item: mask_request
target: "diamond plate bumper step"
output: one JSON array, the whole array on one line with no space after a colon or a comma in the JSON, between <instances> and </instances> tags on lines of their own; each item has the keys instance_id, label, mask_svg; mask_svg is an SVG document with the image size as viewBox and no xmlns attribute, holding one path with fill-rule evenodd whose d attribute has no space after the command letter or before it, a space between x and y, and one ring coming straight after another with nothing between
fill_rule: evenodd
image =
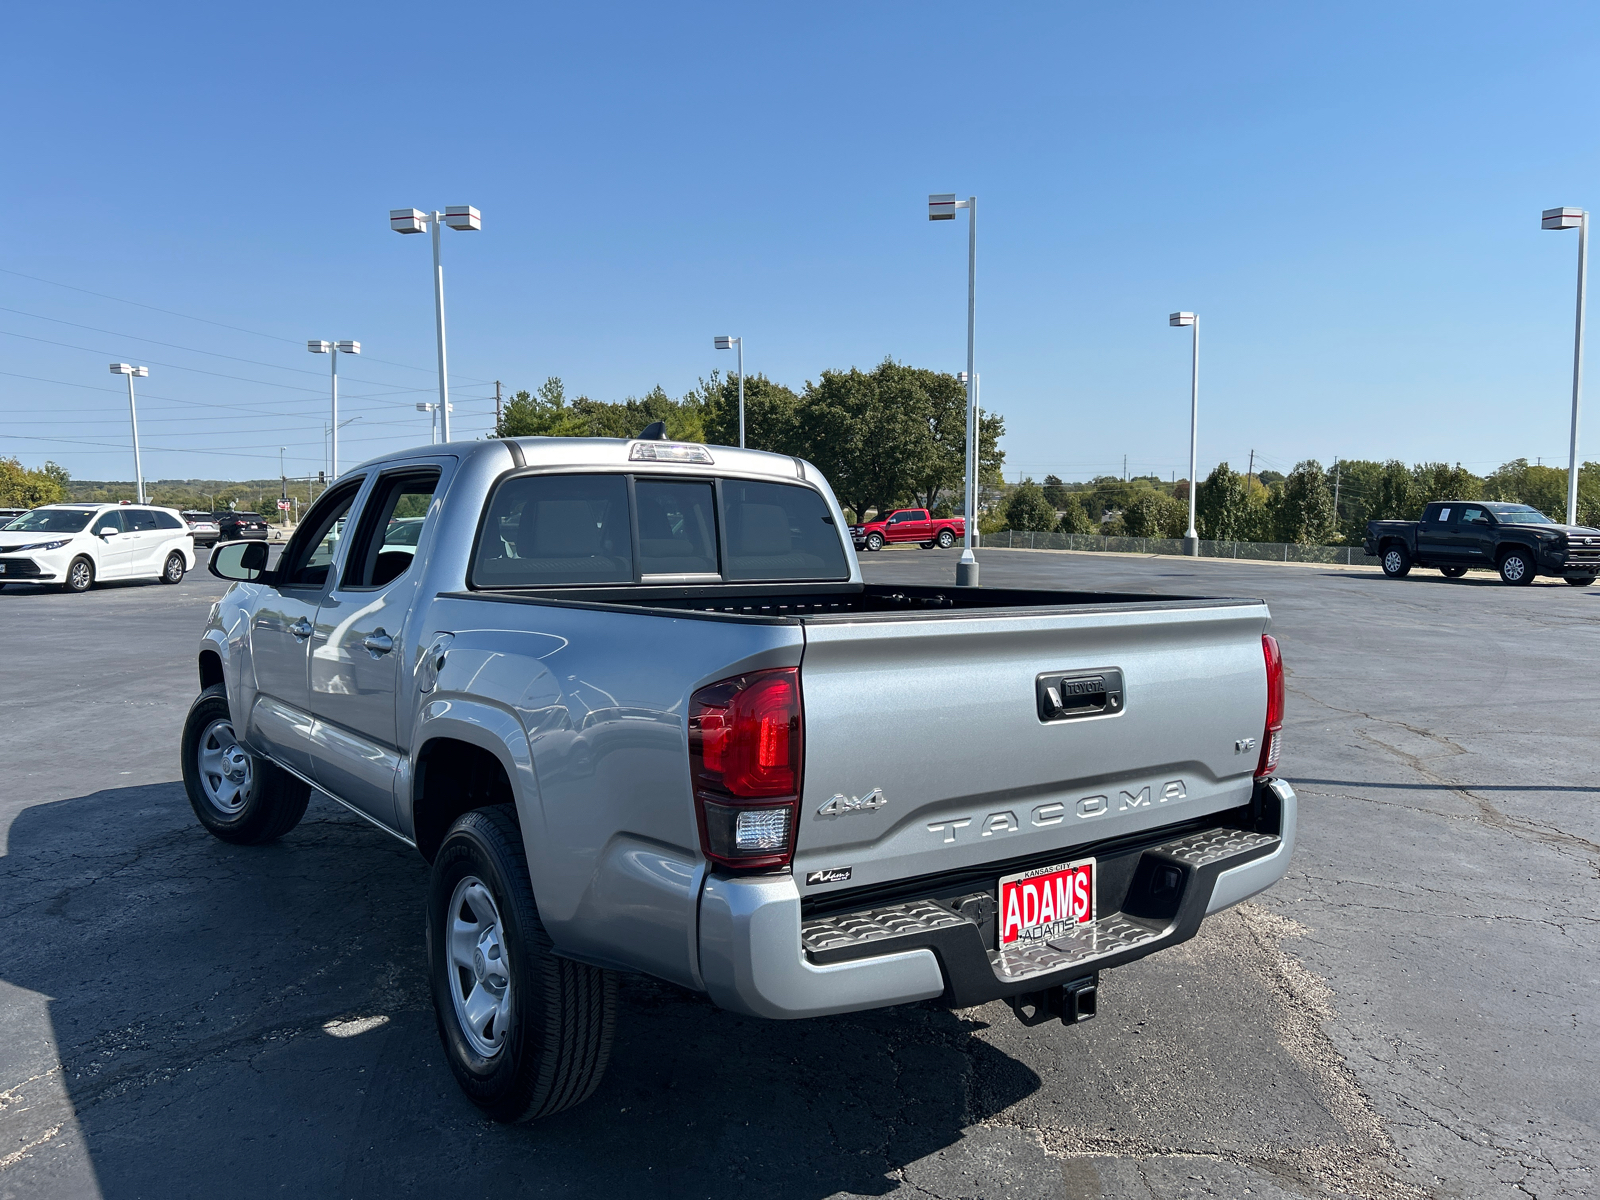
<instances>
[{"instance_id":1,"label":"diamond plate bumper step","mask_svg":"<svg viewBox=\"0 0 1600 1200\"><path fill-rule=\"evenodd\" d=\"M809 918L802 922L801 940L807 959L819 965L929 947L940 957L955 1002L968 1004L1024 991L1046 976L1075 976L1130 961L1193 936L1199 926L1217 876L1223 870L1272 852L1282 841L1276 834L1221 826L1124 852L1121 856L1105 859L1100 904L1118 907L1068 934L1041 944L994 949L993 904L984 906L984 926L971 919L971 898L925 898Z\"/></svg>"}]
</instances>

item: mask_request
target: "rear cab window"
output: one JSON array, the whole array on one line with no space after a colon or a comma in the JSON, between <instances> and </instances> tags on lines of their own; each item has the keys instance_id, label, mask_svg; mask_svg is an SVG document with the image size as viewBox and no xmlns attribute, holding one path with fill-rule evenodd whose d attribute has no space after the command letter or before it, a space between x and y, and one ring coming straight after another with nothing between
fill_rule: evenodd
<instances>
[{"instance_id":1,"label":"rear cab window","mask_svg":"<svg viewBox=\"0 0 1600 1200\"><path fill-rule=\"evenodd\" d=\"M480 529L470 582L476 588L782 581L835 581L849 578L849 562L826 502L816 490L802 485L704 477L662 477L617 473L543 473L504 478L490 497Z\"/></svg>"}]
</instances>

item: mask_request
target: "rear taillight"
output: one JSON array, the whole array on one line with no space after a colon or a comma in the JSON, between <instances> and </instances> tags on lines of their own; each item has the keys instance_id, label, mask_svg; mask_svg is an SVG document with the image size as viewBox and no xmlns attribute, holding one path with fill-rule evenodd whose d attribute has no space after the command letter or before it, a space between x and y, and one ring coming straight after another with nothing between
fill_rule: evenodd
<instances>
[{"instance_id":1,"label":"rear taillight","mask_svg":"<svg viewBox=\"0 0 1600 1200\"><path fill-rule=\"evenodd\" d=\"M1257 778L1269 776L1277 769L1280 756L1285 705L1285 690L1283 661L1277 641L1272 635L1262 635L1262 645L1266 668L1267 694L1266 720L1262 738L1261 753L1255 774Z\"/></svg>"},{"instance_id":2,"label":"rear taillight","mask_svg":"<svg viewBox=\"0 0 1600 1200\"><path fill-rule=\"evenodd\" d=\"M694 794L702 848L708 858L723 866L747 869L787 868L793 856L802 766L802 714L797 667L753 672L710 685L692 694L689 712L689 744Z\"/></svg>"}]
</instances>

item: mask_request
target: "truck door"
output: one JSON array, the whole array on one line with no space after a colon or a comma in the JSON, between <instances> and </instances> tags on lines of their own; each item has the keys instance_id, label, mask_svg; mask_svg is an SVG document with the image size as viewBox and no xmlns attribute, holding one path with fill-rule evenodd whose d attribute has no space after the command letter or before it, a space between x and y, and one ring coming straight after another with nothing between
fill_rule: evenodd
<instances>
[{"instance_id":1,"label":"truck door","mask_svg":"<svg viewBox=\"0 0 1600 1200\"><path fill-rule=\"evenodd\" d=\"M335 579L320 601L310 642L309 693L315 724L311 739L314 776L320 786L390 828L397 825L393 789L401 751L396 718L409 694L403 685L404 637L407 618L416 597L421 569L417 559L425 549L445 460L380 473L357 519L346 525L348 546Z\"/></svg>"},{"instance_id":2,"label":"truck door","mask_svg":"<svg viewBox=\"0 0 1600 1200\"><path fill-rule=\"evenodd\" d=\"M1427 565L1456 562L1458 556L1454 541L1453 523L1459 512L1459 506L1430 504L1425 510L1417 532L1417 558Z\"/></svg>"},{"instance_id":3,"label":"truck door","mask_svg":"<svg viewBox=\"0 0 1600 1200\"><path fill-rule=\"evenodd\" d=\"M1493 565L1493 553L1495 534L1495 521L1483 505L1463 505L1451 533L1451 538L1458 561L1474 565Z\"/></svg>"},{"instance_id":4,"label":"truck door","mask_svg":"<svg viewBox=\"0 0 1600 1200\"><path fill-rule=\"evenodd\" d=\"M308 679L308 649L320 601L329 583L340 546L340 529L366 478L360 477L330 489L313 507L282 555L273 588L264 592L252 615L250 635L256 692L249 719L250 740L284 764L310 778L312 774L311 747L312 718L310 714Z\"/></svg>"},{"instance_id":5,"label":"truck door","mask_svg":"<svg viewBox=\"0 0 1600 1200\"><path fill-rule=\"evenodd\" d=\"M917 542L931 541L933 537L932 524L929 514L926 510L909 510L901 516L904 517L902 540Z\"/></svg>"}]
</instances>

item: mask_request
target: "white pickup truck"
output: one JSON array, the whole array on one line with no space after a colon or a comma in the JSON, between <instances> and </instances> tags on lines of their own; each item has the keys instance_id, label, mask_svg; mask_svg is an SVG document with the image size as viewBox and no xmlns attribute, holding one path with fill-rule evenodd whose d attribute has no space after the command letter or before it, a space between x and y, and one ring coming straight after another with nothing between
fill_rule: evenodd
<instances>
[{"instance_id":1,"label":"white pickup truck","mask_svg":"<svg viewBox=\"0 0 1600 1200\"><path fill-rule=\"evenodd\" d=\"M597 1087L610 1053L617 971L646 972L759 1018L800 1018L928 1000L963 1008L1003 998L1027 1023L1092 1017L1099 972L1190 939L1205 916L1268 887L1285 873L1295 839L1296 795L1276 774L1283 715L1283 668L1261 600L864 584L840 506L815 466L787 456L663 441L656 427L637 439L515 439L419 448L351 470L318 499L274 565L262 542L226 543L212 554L211 571L236 583L214 607L197 649L200 689L182 734L183 779L200 823L231 843L261 843L291 831L316 789L415 847L432 865L426 945L439 1031L453 1072L469 1097L497 1120L530 1119L579 1103Z\"/></svg>"}]
</instances>

